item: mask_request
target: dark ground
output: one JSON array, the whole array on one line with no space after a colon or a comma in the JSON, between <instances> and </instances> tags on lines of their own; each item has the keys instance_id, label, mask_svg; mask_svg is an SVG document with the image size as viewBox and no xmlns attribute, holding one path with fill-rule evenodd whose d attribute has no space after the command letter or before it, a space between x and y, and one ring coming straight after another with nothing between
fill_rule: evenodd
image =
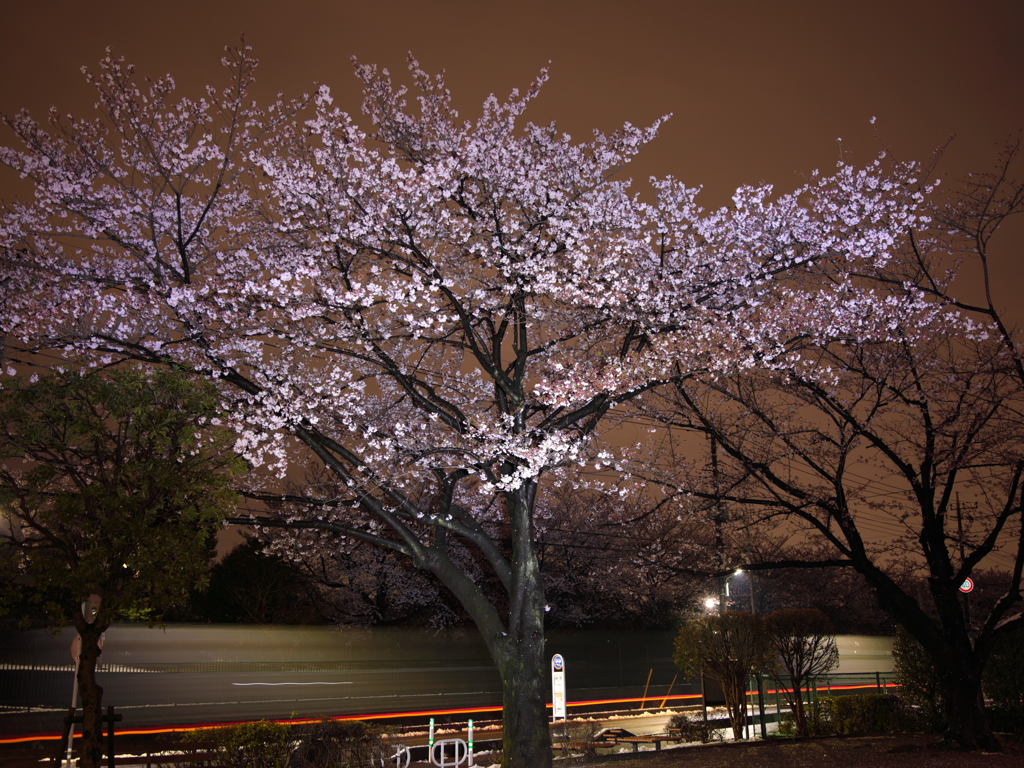
<instances>
[{"instance_id":1,"label":"dark ground","mask_svg":"<svg viewBox=\"0 0 1024 768\"><path fill-rule=\"evenodd\" d=\"M556 765L591 766L613 766L617 768L986 768L1010 768L1024 765L1024 744L1005 741L1003 753L969 753L947 747L935 735L919 734L898 734L877 736L828 738L808 740L772 740L765 742L698 745L634 755L614 755L587 760L557 761Z\"/></svg>"}]
</instances>

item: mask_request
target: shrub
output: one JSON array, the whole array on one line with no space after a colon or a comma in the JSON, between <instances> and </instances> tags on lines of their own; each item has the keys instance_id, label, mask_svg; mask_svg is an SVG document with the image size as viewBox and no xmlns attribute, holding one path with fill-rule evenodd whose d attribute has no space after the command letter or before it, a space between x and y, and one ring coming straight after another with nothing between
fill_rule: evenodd
<instances>
[{"instance_id":1,"label":"shrub","mask_svg":"<svg viewBox=\"0 0 1024 768\"><path fill-rule=\"evenodd\" d=\"M291 749L289 726L266 721L245 723L211 732L209 736L216 742L219 759L219 768L287 768Z\"/></svg>"},{"instance_id":2,"label":"shrub","mask_svg":"<svg viewBox=\"0 0 1024 768\"><path fill-rule=\"evenodd\" d=\"M385 731L379 727L362 721L334 721L324 720L306 730L299 738L291 759L290 768L367 768L380 765L390 757L397 745L389 745Z\"/></svg>"},{"instance_id":3,"label":"shrub","mask_svg":"<svg viewBox=\"0 0 1024 768\"><path fill-rule=\"evenodd\" d=\"M895 672L901 688L901 698L907 704L917 707L920 715L929 730L941 731L945 725L945 713L939 677L931 658L919 643L900 626L894 639L893 651Z\"/></svg>"},{"instance_id":4,"label":"shrub","mask_svg":"<svg viewBox=\"0 0 1024 768\"><path fill-rule=\"evenodd\" d=\"M556 748L560 749L566 758L581 752L584 758L590 758L595 755L597 746L596 742L598 733L600 729L598 722L590 720L576 721L567 721L563 720L553 726L552 732L553 742Z\"/></svg>"},{"instance_id":5,"label":"shrub","mask_svg":"<svg viewBox=\"0 0 1024 768\"><path fill-rule=\"evenodd\" d=\"M888 694L858 694L858 695L822 697L819 702L819 730L838 735L845 735L869 733L888 733L898 729L901 722L900 715L902 707L900 700L896 697Z\"/></svg>"},{"instance_id":6,"label":"shrub","mask_svg":"<svg viewBox=\"0 0 1024 768\"><path fill-rule=\"evenodd\" d=\"M1020 630L997 637L983 674L983 683L986 694L993 700L993 706L990 710L990 716L993 728L999 731L1024 734L1024 664L1020 663L1024 655L1024 631Z\"/></svg>"},{"instance_id":7,"label":"shrub","mask_svg":"<svg viewBox=\"0 0 1024 768\"><path fill-rule=\"evenodd\" d=\"M823 720L821 702L817 701L810 705L807 710L806 727L806 736L812 737L834 735L827 721ZM780 714L779 718L778 735L783 736L800 736L793 711L787 711Z\"/></svg>"},{"instance_id":8,"label":"shrub","mask_svg":"<svg viewBox=\"0 0 1024 768\"><path fill-rule=\"evenodd\" d=\"M722 734L701 716L695 717L685 714L678 714L671 717L668 724L668 732L674 735L678 734L679 741L686 743L698 742L703 743L708 743L712 741L722 741Z\"/></svg>"}]
</instances>

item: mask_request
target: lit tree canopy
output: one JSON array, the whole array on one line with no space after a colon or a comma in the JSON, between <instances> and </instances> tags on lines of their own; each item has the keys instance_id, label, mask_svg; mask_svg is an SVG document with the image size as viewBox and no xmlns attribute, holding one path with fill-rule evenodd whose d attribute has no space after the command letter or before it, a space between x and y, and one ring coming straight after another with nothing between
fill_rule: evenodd
<instances>
[{"instance_id":1,"label":"lit tree canopy","mask_svg":"<svg viewBox=\"0 0 1024 768\"><path fill-rule=\"evenodd\" d=\"M910 293L867 291L852 274L885 263L901 232L915 224L923 190L912 166L841 167L789 194L775 195L770 186L738 189L731 207L709 212L697 207L697 191L669 178L653 182L653 203L613 177L657 132L632 126L582 142L520 119L548 75L503 102L491 96L476 121L460 121L441 78L427 75L410 59L417 109L382 69L359 65L369 132L333 104L329 91L259 109L247 97L255 63L243 49L227 56L231 85L200 100L172 100L173 80L163 77L142 90L125 64L108 58L90 79L99 90L99 119L52 118L49 132L23 114L8 121L26 148L0 150L0 160L31 179L37 192L33 202L9 205L0 223L2 328L11 350L60 349L67 357L172 363L220 381L244 457L279 473L312 455L334 478L283 505L272 523L307 530L295 543L298 552L315 550L318 530L350 536L404 553L445 583L477 623L505 681L505 760L512 765L544 766L550 759L543 703L543 593L534 546L533 505L544 475L572 462L594 462L613 471L613 457L596 442L597 425L608 412L654 386L694 372L729 373L779 364L812 340L887 337L893 317L927 316L931 308ZM496 574L508 599L488 601L473 580L480 566ZM473 563L448 555L452 539L461 540Z\"/></svg>"}]
</instances>

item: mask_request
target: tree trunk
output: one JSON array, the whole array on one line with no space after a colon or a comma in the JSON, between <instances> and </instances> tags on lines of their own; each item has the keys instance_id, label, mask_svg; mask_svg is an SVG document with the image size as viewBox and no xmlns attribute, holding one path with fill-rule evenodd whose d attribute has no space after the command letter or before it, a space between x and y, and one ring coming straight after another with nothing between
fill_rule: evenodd
<instances>
[{"instance_id":1,"label":"tree trunk","mask_svg":"<svg viewBox=\"0 0 1024 768\"><path fill-rule=\"evenodd\" d=\"M82 753L81 764L82 768L100 768L103 758L102 688L97 684L95 675L98 658L102 651L99 646L99 640L107 626L75 621L81 638L81 645L78 672L78 682L82 703Z\"/></svg>"},{"instance_id":2,"label":"tree trunk","mask_svg":"<svg viewBox=\"0 0 1024 768\"><path fill-rule=\"evenodd\" d=\"M805 738L809 736L806 719L806 714L803 699L803 680L799 678L792 681L792 690L791 701L793 705L793 711L797 735Z\"/></svg>"},{"instance_id":3,"label":"tree trunk","mask_svg":"<svg viewBox=\"0 0 1024 768\"><path fill-rule=\"evenodd\" d=\"M742 686L734 679L720 681L733 734L734 739L738 741L743 740L746 714L744 704L745 686Z\"/></svg>"},{"instance_id":4,"label":"tree trunk","mask_svg":"<svg viewBox=\"0 0 1024 768\"><path fill-rule=\"evenodd\" d=\"M1001 747L992 731L984 704L980 678L972 669L965 669L965 663L951 673L943 676L943 683L947 725L945 736L967 750L980 750L988 752L1000 751Z\"/></svg>"},{"instance_id":5,"label":"tree trunk","mask_svg":"<svg viewBox=\"0 0 1024 768\"><path fill-rule=\"evenodd\" d=\"M913 599L870 562L862 560L855 562L855 568L864 575L876 591L881 607L899 620L908 633L918 642L930 658L940 679L946 723L945 737L967 750L1000 751L1001 747L991 730L982 695L980 671L988 654L979 655L979 649L987 646L982 637L975 644L970 641L969 628L964 619L956 587L949 587L953 571L951 564L940 553L946 553L943 540L932 546L933 555L929 562L931 573L940 575L930 577L930 587L939 615L939 624L934 623Z\"/></svg>"},{"instance_id":6,"label":"tree trunk","mask_svg":"<svg viewBox=\"0 0 1024 768\"><path fill-rule=\"evenodd\" d=\"M512 577L509 592L509 615L506 635L492 644L492 653L500 671L503 684L503 767L508 768L549 768L552 763L551 735L546 710L546 670L544 640L544 588L534 544L533 510L536 490L536 482L530 482L505 496L512 528Z\"/></svg>"},{"instance_id":7,"label":"tree trunk","mask_svg":"<svg viewBox=\"0 0 1024 768\"><path fill-rule=\"evenodd\" d=\"M552 763L551 737L546 708L545 663L544 636L541 632L531 632L517 639L509 638L503 658L498 661L503 683L503 767L508 768L549 768Z\"/></svg>"}]
</instances>

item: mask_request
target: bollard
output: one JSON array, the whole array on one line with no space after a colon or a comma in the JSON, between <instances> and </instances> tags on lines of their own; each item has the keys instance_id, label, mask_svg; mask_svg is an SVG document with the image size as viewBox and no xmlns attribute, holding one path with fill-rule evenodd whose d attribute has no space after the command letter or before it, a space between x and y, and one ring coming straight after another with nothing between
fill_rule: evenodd
<instances>
[{"instance_id":1,"label":"bollard","mask_svg":"<svg viewBox=\"0 0 1024 768\"><path fill-rule=\"evenodd\" d=\"M397 744L393 755L388 758L384 758L380 761L383 766L385 762L393 762L396 768L408 768L411 761L411 753L408 747L401 744Z\"/></svg>"},{"instance_id":2,"label":"bollard","mask_svg":"<svg viewBox=\"0 0 1024 768\"><path fill-rule=\"evenodd\" d=\"M457 768L467 761L468 755L468 750L466 742L461 739L444 739L434 742L430 749L430 763L439 768ZM452 744L454 753L450 758L445 754L447 745Z\"/></svg>"}]
</instances>

